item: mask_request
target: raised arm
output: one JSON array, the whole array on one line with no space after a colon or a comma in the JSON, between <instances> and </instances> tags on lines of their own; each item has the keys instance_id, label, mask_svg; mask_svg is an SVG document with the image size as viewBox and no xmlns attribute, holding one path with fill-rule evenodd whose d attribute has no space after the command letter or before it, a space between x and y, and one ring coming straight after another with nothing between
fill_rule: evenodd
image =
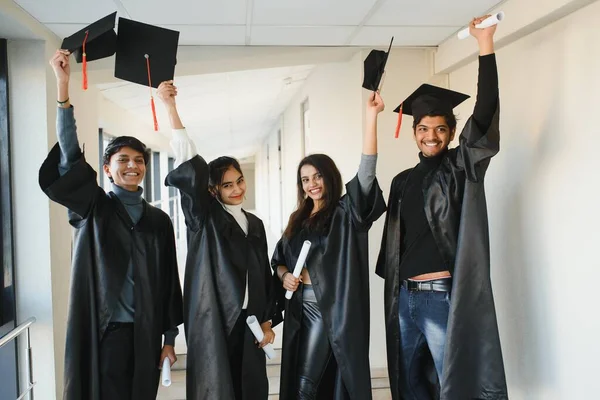
<instances>
[{"instance_id":1,"label":"raised arm","mask_svg":"<svg viewBox=\"0 0 600 400\"><path fill-rule=\"evenodd\" d=\"M373 96L369 95L365 111L366 125L363 137L363 147L362 154L367 155L377 155L377 123L378 115L385 109L385 105L379 93L375 92Z\"/></svg>"},{"instance_id":2,"label":"raised arm","mask_svg":"<svg viewBox=\"0 0 600 400\"><path fill-rule=\"evenodd\" d=\"M472 21L470 27L471 35L475 37L478 43L480 56L479 61L478 86L477 97L473 115L467 122L461 134L457 160L460 167L466 171L468 180L479 181L484 177L490 159L499 151L499 100L498 77L494 50L493 36L497 26L480 29L474 26L488 16L483 16Z\"/></svg>"},{"instance_id":3,"label":"raised arm","mask_svg":"<svg viewBox=\"0 0 600 400\"><path fill-rule=\"evenodd\" d=\"M56 126L57 130L57 135L60 148L60 154L59 172L62 177L81 157L81 150L78 142L74 111L69 98L69 87L70 75L69 52L65 50L57 50L49 62L55 74L57 86L57 102L58 106Z\"/></svg>"},{"instance_id":4,"label":"raised arm","mask_svg":"<svg viewBox=\"0 0 600 400\"><path fill-rule=\"evenodd\" d=\"M173 137L171 141L171 146L175 154L176 160L175 164L176 168L168 174L165 180L165 185L177 188L181 194L181 206L185 216L186 224L190 229L197 231L204 222L208 212L211 196L208 189L209 179L209 169L205 160L197 154L196 147L188 135L178 114L176 103L177 90L172 81L167 81L160 84L157 94L164 104L167 110L173 131Z\"/></svg>"},{"instance_id":5,"label":"raised arm","mask_svg":"<svg viewBox=\"0 0 600 400\"><path fill-rule=\"evenodd\" d=\"M58 49L49 62L55 74L58 92L57 128L58 144L53 148L41 167L39 173L39 183L42 190L54 201L65 206L77 216L70 215L72 222L86 218L101 190L97 184L95 171L85 160L79 146L73 108L69 100L69 80L70 76L69 55L68 51Z\"/></svg>"},{"instance_id":6,"label":"raised arm","mask_svg":"<svg viewBox=\"0 0 600 400\"><path fill-rule=\"evenodd\" d=\"M477 96L473 114L473 118L477 124L481 132L486 132L489 128L491 124L498 105L499 90L498 87L498 75L494 49L493 36L496 26L484 29L478 29L473 26L471 29L472 35L477 39L479 48L479 63ZM479 23L475 19L472 23Z\"/></svg>"},{"instance_id":7,"label":"raised arm","mask_svg":"<svg viewBox=\"0 0 600 400\"><path fill-rule=\"evenodd\" d=\"M373 96L369 95L365 114L366 122L365 131L363 135L363 147L357 177L363 194L367 196L375 179L377 156L377 122L378 114L384 110L385 106L379 93L375 92Z\"/></svg>"},{"instance_id":8,"label":"raised arm","mask_svg":"<svg viewBox=\"0 0 600 400\"><path fill-rule=\"evenodd\" d=\"M179 116L176 103L177 87L173 85L173 81L165 81L160 84L158 88L157 94L165 106L168 113L173 136L170 144L175 154L175 167L191 159L198 154L194 144L187 134L187 132Z\"/></svg>"},{"instance_id":9,"label":"raised arm","mask_svg":"<svg viewBox=\"0 0 600 400\"><path fill-rule=\"evenodd\" d=\"M363 146L360 164L357 176L363 194L368 194L375 179L377 156L377 119L379 114L384 110L385 106L380 95L376 92L373 96L369 95L365 114L366 122L365 131L363 135Z\"/></svg>"},{"instance_id":10,"label":"raised arm","mask_svg":"<svg viewBox=\"0 0 600 400\"><path fill-rule=\"evenodd\" d=\"M355 225L358 229L365 230L369 229L372 223L379 218L385 210L385 203L376 179L377 145L377 122L378 114L382 112L385 107L379 93L370 94L367 103L365 116L366 120L365 129L363 137L363 148L359 168L356 177L346 184L346 195L343 202L346 211L350 213Z\"/></svg>"}]
</instances>

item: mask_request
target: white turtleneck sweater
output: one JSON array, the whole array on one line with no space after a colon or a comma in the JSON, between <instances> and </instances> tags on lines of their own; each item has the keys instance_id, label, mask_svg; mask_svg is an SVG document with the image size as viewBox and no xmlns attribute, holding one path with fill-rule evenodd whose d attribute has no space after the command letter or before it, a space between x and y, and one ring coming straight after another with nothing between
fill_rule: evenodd
<instances>
[{"instance_id":1,"label":"white turtleneck sweater","mask_svg":"<svg viewBox=\"0 0 600 400\"><path fill-rule=\"evenodd\" d=\"M175 167L176 167L189 160L198 154L194 144L187 134L186 129L173 129L173 137L170 143L175 155ZM222 203L221 204L228 213L232 215L240 227L247 236L248 233L248 219L242 209L242 204L238 205L229 205ZM246 286L242 308L246 310L248 303L248 275L246 272Z\"/></svg>"}]
</instances>

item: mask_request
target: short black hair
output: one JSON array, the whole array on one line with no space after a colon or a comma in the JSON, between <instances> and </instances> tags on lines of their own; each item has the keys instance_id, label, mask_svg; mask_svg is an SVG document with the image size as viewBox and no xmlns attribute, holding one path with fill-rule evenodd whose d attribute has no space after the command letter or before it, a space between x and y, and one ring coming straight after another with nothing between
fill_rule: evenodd
<instances>
[{"instance_id":1,"label":"short black hair","mask_svg":"<svg viewBox=\"0 0 600 400\"><path fill-rule=\"evenodd\" d=\"M150 151L147 149L145 144L138 139L134 137L128 136L120 136L116 137L110 141L105 150L103 157L103 165L108 165L112 156L118 152L124 147L129 147L136 151L141 152L144 158L144 163L147 165L150 159Z\"/></svg>"}]
</instances>

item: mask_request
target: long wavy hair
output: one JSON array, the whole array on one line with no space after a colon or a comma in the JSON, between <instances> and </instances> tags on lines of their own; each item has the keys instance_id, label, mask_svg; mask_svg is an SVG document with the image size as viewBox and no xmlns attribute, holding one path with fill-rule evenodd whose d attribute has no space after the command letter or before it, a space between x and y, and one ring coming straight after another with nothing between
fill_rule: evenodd
<instances>
[{"instance_id":1,"label":"long wavy hair","mask_svg":"<svg viewBox=\"0 0 600 400\"><path fill-rule=\"evenodd\" d=\"M334 161L328 156L324 154L313 154L304 158L299 164L297 171L297 208L290 216L287 227L284 234L287 238L290 238L299 231L304 228L311 232L315 232L321 234L325 233L329 226L332 217L342 195L343 185L341 175ZM301 170L304 165L311 165L322 175L324 190L323 195L324 205L311 217L311 213L314 207L314 202L304 191L302 183Z\"/></svg>"}]
</instances>

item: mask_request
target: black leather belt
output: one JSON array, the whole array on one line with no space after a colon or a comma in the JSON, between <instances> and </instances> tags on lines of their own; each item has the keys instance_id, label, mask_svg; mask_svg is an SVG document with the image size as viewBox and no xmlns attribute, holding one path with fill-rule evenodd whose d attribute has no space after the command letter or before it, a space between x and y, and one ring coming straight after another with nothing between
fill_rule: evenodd
<instances>
[{"instance_id":1,"label":"black leather belt","mask_svg":"<svg viewBox=\"0 0 600 400\"><path fill-rule=\"evenodd\" d=\"M446 292L450 292L452 288L452 278L444 278L446 279L441 279L426 281L422 281L404 280L402 284L408 291L427 291Z\"/></svg>"},{"instance_id":2,"label":"black leather belt","mask_svg":"<svg viewBox=\"0 0 600 400\"><path fill-rule=\"evenodd\" d=\"M120 329L133 329L134 325L134 323L122 322L111 322L107 325L106 332L109 332Z\"/></svg>"}]
</instances>

